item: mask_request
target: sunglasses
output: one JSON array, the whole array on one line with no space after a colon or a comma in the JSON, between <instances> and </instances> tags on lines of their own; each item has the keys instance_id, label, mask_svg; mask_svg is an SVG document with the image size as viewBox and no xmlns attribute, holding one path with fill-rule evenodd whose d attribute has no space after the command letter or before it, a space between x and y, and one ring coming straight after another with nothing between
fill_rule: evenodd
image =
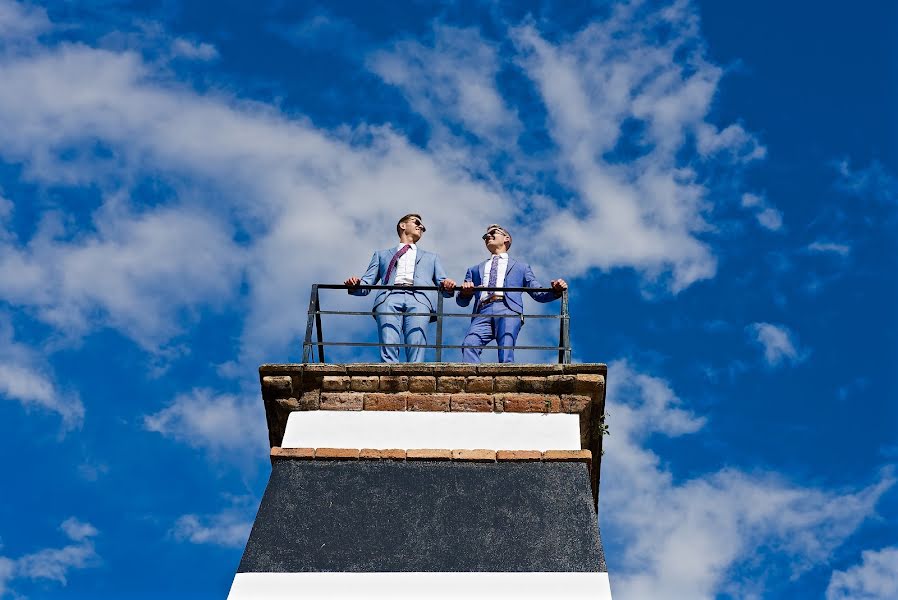
<instances>
[{"instance_id":1,"label":"sunglasses","mask_svg":"<svg viewBox=\"0 0 898 600\"><path fill-rule=\"evenodd\" d=\"M418 227L420 227L422 233L426 232L426 228L418 218L413 218L415 219L410 219L411 222Z\"/></svg>"},{"instance_id":2,"label":"sunglasses","mask_svg":"<svg viewBox=\"0 0 898 600\"><path fill-rule=\"evenodd\" d=\"M503 236L508 235L504 231L497 229L488 232L482 236L482 240L486 241L489 237L490 238L498 236Z\"/></svg>"}]
</instances>

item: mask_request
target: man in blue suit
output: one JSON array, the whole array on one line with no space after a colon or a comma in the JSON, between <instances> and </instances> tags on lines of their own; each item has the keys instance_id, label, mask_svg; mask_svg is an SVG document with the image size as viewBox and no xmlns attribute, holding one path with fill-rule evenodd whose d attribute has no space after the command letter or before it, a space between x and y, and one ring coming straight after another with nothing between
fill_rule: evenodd
<instances>
[{"instance_id":1,"label":"man in blue suit","mask_svg":"<svg viewBox=\"0 0 898 600\"><path fill-rule=\"evenodd\" d=\"M456 283L447 277L437 255L420 249L417 244L426 229L419 214L409 214L402 217L396 225L400 245L375 252L364 276L360 278L354 276L345 280L344 284L349 286L368 285L395 285L403 287L418 286L440 286L447 297L451 295ZM374 300L373 312L377 322L383 362L399 362L400 348L389 344L417 344L426 345L427 341L426 330L429 323L436 320L434 309L435 297L433 292L407 290L401 289L391 290L378 290ZM405 354L407 362L424 362L425 348L405 347ZM371 290L363 289L349 289L349 294L364 296L369 294Z\"/></svg>"},{"instance_id":2,"label":"man in blue suit","mask_svg":"<svg viewBox=\"0 0 898 600\"><path fill-rule=\"evenodd\" d=\"M537 288L544 287L535 277L529 265L509 257L507 252L513 242L510 234L501 226L494 224L488 227L483 239L491 258L468 269L456 301L459 306L466 307L475 298L471 323L462 344L463 361L479 363L482 347L495 339L498 346L508 346L498 350L499 363L514 362L514 347L519 332L523 324L523 300L521 292L485 291L475 292L476 287L516 287ZM552 291L538 292L528 292L535 301L546 303L557 299L568 286L563 279L551 280ZM502 315L510 317L494 318Z\"/></svg>"}]
</instances>

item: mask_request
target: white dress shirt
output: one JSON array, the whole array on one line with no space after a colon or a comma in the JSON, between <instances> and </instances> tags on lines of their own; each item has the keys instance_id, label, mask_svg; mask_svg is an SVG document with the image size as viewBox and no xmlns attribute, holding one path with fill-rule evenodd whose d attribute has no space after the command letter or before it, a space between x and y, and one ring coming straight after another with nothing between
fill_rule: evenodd
<instances>
[{"instance_id":1,"label":"white dress shirt","mask_svg":"<svg viewBox=\"0 0 898 600\"><path fill-rule=\"evenodd\" d=\"M508 264L508 253L503 252L496 255L499 257L497 269L496 287L504 286L505 276ZM492 261L492 255L485 263L482 285L489 286ZM480 296L481 303L491 296L503 296L503 291L489 292L483 291Z\"/></svg>"},{"instance_id":2,"label":"white dress shirt","mask_svg":"<svg viewBox=\"0 0 898 600\"><path fill-rule=\"evenodd\" d=\"M398 259L396 266L396 274L393 284L414 284L414 274L417 251L416 244L410 244L409 250ZM397 252L405 246L405 244L401 244L396 247Z\"/></svg>"}]
</instances>

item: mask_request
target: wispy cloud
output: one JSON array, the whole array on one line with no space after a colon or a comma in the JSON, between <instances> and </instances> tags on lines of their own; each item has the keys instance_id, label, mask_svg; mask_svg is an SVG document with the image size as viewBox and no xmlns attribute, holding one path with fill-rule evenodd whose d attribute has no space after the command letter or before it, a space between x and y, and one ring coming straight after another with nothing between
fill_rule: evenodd
<instances>
[{"instance_id":1,"label":"wispy cloud","mask_svg":"<svg viewBox=\"0 0 898 600\"><path fill-rule=\"evenodd\" d=\"M869 550L862 552L860 563L843 571L834 571L826 591L826 600L884 600L898 597L898 546L891 546L877 551Z\"/></svg>"},{"instance_id":2,"label":"wispy cloud","mask_svg":"<svg viewBox=\"0 0 898 600\"><path fill-rule=\"evenodd\" d=\"M237 548L244 546L249 535L253 522L254 509L257 504L256 499L247 497L231 498L231 504L217 513L204 515L188 514L180 516L168 534L180 541L187 541L194 544L207 544Z\"/></svg>"},{"instance_id":3,"label":"wispy cloud","mask_svg":"<svg viewBox=\"0 0 898 600\"><path fill-rule=\"evenodd\" d=\"M677 482L660 455L647 448L652 436L678 437L701 430L706 420L689 411L664 379L640 372L628 362L617 361L608 366L613 386L609 387L608 408L611 435L606 438L602 469L602 532L612 569L615 594L623 598L714 598L726 593L735 597L763 596L764 580L763 565L768 559L787 566L794 577L826 561L830 555L873 512L879 497L895 483L890 476L855 492L841 493L793 484L777 473L728 468Z\"/></svg>"},{"instance_id":4,"label":"wispy cloud","mask_svg":"<svg viewBox=\"0 0 898 600\"><path fill-rule=\"evenodd\" d=\"M851 251L851 246L847 244L821 241L815 241L807 246L806 249L809 253L820 254L833 254L844 257L849 255Z\"/></svg>"},{"instance_id":5,"label":"wispy cloud","mask_svg":"<svg viewBox=\"0 0 898 600\"><path fill-rule=\"evenodd\" d=\"M778 231L782 229L783 225L782 213L778 210L770 205L766 198L756 194L747 193L743 194L741 203L743 207L751 210L755 216L758 223L764 228L771 231Z\"/></svg>"},{"instance_id":6,"label":"wispy cloud","mask_svg":"<svg viewBox=\"0 0 898 600\"><path fill-rule=\"evenodd\" d=\"M19 402L27 408L35 407L58 414L62 419L63 429L69 429L77 427L82 423L85 412L84 406L76 393L62 390L55 381L52 372L41 354L25 344L15 341L12 322L0 312L0 397L5 397Z\"/></svg>"},{"instance_id":7,"label":"wispy cloud","mask_svg":"<svg viewBox=\"0 0 898 600\"><path fill-rule=\"evenodd\" d=\"M97 566L100 559L96 552L93 539L99 532L90 524L71 517L62 523L60 528L73 543L60 548L48 548L16 558L12 558L0 556L0 597L10 590L10 585L19 579L41 579L53 581L65 586L70 571Z\"/></svg>"},{"instance_id":8,"label":"wispy cloud","mask_svg":"<svg viewBox=\"0 0 898 600\"><path fill-rule=\"evenodd\" d=\"M265 421L262 406L255 398L244 399L231 395L219 394L207 389L194 389L188 393L180 394L165 408L153 414L144 417L145 428L197 448L208 450L214 455L222 455L230 451L263 449L267 439ZM253 452L243 452L240 456L246 459L253 456Z\"/></svg>"},{"instance_id":9,"label":"wispy cloud","mask_svg":"<svg viewBox=\"0 0 898 600\"><path fill-rule=\"evenodd\" d=\"M749 325L746 330L751 340L763 348L765 362L772 367L778 366L786 362L794 364L803 361L807 356L807 351L802 349L798 345L795 334L785 326L761 322Z\"/></svg>"},{"instance_id":10,"label":"wispy cloud","mask_svg":"<svg viewBox=\"0 0 898 600\"><path fill-rule=\"evenodd\" d=\"M843 159L835 164L838 175L836 182L836 188L844 192L857 196L865 197L889 205L895 205L898 201L898 177L891 173L878 161L873 161L867 166L859 169L853 168L848 160Z\"/></svg>"}]
</instances>

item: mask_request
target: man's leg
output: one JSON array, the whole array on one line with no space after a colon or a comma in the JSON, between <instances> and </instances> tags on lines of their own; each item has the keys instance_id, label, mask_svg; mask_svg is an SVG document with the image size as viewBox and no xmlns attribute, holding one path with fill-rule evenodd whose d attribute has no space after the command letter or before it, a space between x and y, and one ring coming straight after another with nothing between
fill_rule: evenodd
<instances>
[{"instance_id":1,"label":"man's leg","mask_svg":"<svg viewBox=\"0 0 898 600\"><path fill-rule=\"evenodd\" d=\"M470 363L481 363L481 358L482 348L476 347L486 345L495 338L493 320L487 316L477 316L472 319L468 330L462 342L462 356L463 362ZM487 315L493 313L493 305L488 305L481 310L480 314Z\"/></svg>"},{"instance_id":2,"label":"man's leg","mask_svg":"<svg viewBox=\"0 0 898 600\"><path fill-rule=\"evenodd\" d=\"M404 294L407 298L405 306L407 312L420 314L427 313L423 316L403 316L403 328L405 343L427 345L427 330L430 320L429 312L430 308L416 299L414 294ZM425 358L426 348L420 347L415 348L406 346L405 351L407 362L424 362Z\"/></svg>"},{"instance_id":3,"label":"man's leg","mask_svg":"<svg viewBox=\"0 0 898 600\"><path fill-rule=\"evenodd\" d=\"M500 348L498 352L500 363L510 363L514 362L514 346L520 330L523 325L518 314L514 313L510 313L514 317L496 319L496 337L498 346L510 346L506 349Z\"/></svg>"},{"instance_id":4,"label":"man's leg","mask_svg":"<svg viewBox=\"0 0 898 600\"><path fill-rule=\"evenodd\" d=\"M402 316L399 312L402 308L402 303L397 301L398 294L390 294L386 300L376 310L376 317L379 334L381 362L394 363L399 362L400 348L396 346L387 346L384 344L399 344L403 342L400 333L402 325Z\"/></svg>"}]
</instances>

